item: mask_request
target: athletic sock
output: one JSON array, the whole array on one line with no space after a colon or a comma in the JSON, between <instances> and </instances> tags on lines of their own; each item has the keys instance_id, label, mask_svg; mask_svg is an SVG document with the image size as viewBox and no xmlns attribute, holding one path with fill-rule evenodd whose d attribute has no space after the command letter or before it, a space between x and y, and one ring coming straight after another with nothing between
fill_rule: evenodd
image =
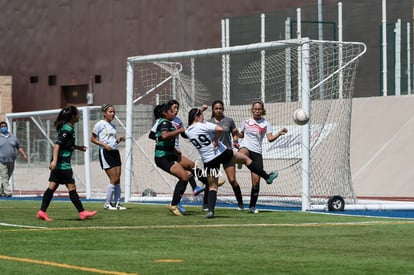
<instances>
[{"instance_id":1,"label":"athletic sock","mask_svg":"<svg viewBox=\"0 0 414 275\"><path fill-rule=\"evenodd\" d=\"M84 209L81 201L80 200L79 196L76 190L77 189L70 191L69 194L70 199L72 202L74 206L75 206L79 213L83 211L84 211Z\"/></svg>"},{"instance_id":2,"label":"athletic sock","mask_svg":"<svg viewBox=\"0 0 414 275\"><path fill-rule=\"evenodd\" d=\"M250 171L258 175L265 180L269 178L269 176L256 162L252 161L252 163L246 167L250 170Z\"/></svg>"},{"instance_id":3,"label":"athletic sock","mask_svg":"<svg viewBox=\"0 0 414 275\"><path fill-rule=\"evenodd\" d=\"M209 187L207 184L204 191L203 200L203 206L206 205L208 205L208 201Z\"/></svg>"},{"instance_id":4,"label":"athletic sock","mask_svg":"<svg viewBox=\"0 0 414 275\"><path fill-rule=\"evenodd\" d=\"M197 185L193 175L191 174L189 177L189 184L190 184L193 191L194 191Z\"/></svg>"},{"instance_id":5,"label":"athletic sock","mask_svg":"<svg viewBox=\"0 0 414 275\"><path fill-rule=\"evenodd\" d=\"M254 207L256 207L256 204L258 199L260 188L260 186L258 185L256 186L252 186L251 191L251 196L249 208Z\"/></svg>"},{"instance_id":6,"label":"athletic sock","mask_svg":"<svg viewBox=\"0 0 414 275\"><path fill-rule=\"evenodd\" d=\"M120 184L116 184L115 186L114 184L114 198L115 204L118 204L120 202L121 192L121 188Z\"/></svg>"},{"instance_id":7,"label":"athletic sock","mask_svg":"<svg viewBox=\"0 0 414 275\"><path fill-rule=\"evenodd\" d=\"M54 191L48 188L47 188L44 193L43 196L40 210L46 212L49 205L53 197Z\"/></svg>"},{"instance_id":8,"label":"athletic sock","mask_svg":"<svg viewBox=\"0 0 414 275\"><path fill-rule=\"evenodd\" d=\"M239 185L235 186L232 186L233 191L235 195L236 199L238 203L239 204L243 204L243 202L241 190Z\"/></svg>"},{"instance_id":9,"label":"athletic sock","mask_svg":"<svg viewBox=\"0 0 414 275\"><path fill-rule=\"evenodd\" d=\"M109 183L107 186L106 202L104 203L109 204L110 204L113 194L115 190L115 186L113 184Z\"/></svg>"},{"instance_id":10,"label":"athletic sock","mask_svg":"<svg viewBox=\"0 0 414 275\"><path fill-rule=\"evenodd\" d=\"M208 195L208 210L210 211L214 211L216 203L217 197L217 191L215 190L209 190Z\"/></svg>"},{"instance_id":11,"label":"athletic sock","mask_svg":"<svg viewBox=\"0 0 414 275\"><path fill-rule=\"evenodd\" d=\"M181 198L185 191L187 184L187 182L182 180L179 180L176 185L174 191L172 200L171 205L177 205L181 200Z\"/></svg>"}]
</instances>

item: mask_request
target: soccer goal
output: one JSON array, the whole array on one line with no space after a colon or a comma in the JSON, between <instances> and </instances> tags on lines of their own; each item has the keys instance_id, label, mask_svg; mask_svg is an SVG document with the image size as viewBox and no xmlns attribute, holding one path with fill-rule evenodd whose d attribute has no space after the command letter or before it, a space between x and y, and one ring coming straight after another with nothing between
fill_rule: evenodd
<instances>
[{"instance_id":1,"label":"soccer goal","mask_svg":"<svg viewBox=\"0 0 414 275\"><path fill-rule=\"evenodd\" d=\"M295 39L238 46L132 57L127 58L127 87L125 165L125 200L146 199L146 195L171 196L177 179L156 168L153 160L154 142L147 138L149 128L138 130L138 114L144 105L153 107L170 99L177 99L181 104L178 116L187 124L187 114L190 108L212 103L219 98L225 105L225 115L233 118L239 128L243 119L251 116L250 109L253 100L260 99L265 102L266 118L273 126L274 132L286 126L289 132L273 143L263 142L265 170L270 171L275 169L279 170L279 178L271 185L261 184L258 204L301 207L303 211L319 205L326 205L329 198L339 196L349 203L357 203L353 187L350 166L350 136L352 95L359 58L366 52L366 46L362 43L352 42L318 41L306 39ZM241 187L245 203L249 202L251 183L249 170L244 167L235 173ZM311 113L310 122L303 126L296 125L291 116L297 108L303 108ZM201 164L200 158L190 142L180 138L180 144L183 154ZM219 188L218 201L235 202L231 186L227 183ZM212 112L210 107L204 116L207 120ZM226 179L223 170L221 178ZM193 199L188 191L188 199Z\"/></svg>"},{"instance_id":2,"label":"soccer goal","mask_svg":"<svg viewBox=\"0 0 414 275\"><path fill-rule=\"evenodd\" d=\"M26 161L18 155L16 162L16 166L11 180L13 189L13 196L41 196L48 186L49 170L49 165L52 158L53 148L57 133L55 128L54 123L61 109L48 110L6 114L6 119L11 131L16 135L28 156L30 160ZM87 198L103 196L107 180L99 165L97 146L91 145L89 141L92 128L94 123L101 118L100 108L96 106L90 106L88 107L79 107L80 115L80 119L79 123L75 124L76 142L77 145L84 145L88 147L87 153L76 150L73 153L71 161L79 194ZM59 196L61 191L67 196L65 188L58 189L55 195Z\"/></svg>"}]
</instances>

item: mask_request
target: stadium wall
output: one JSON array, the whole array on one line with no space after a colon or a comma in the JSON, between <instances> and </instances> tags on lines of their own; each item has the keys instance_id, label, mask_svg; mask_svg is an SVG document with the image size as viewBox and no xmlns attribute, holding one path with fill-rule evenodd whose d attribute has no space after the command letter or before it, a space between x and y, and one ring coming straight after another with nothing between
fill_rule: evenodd
<instances>
[{"instance_id":1,"label":"stadium wall","mask_svg":"<svg viewBox=\"0 0 414 275\"><path fill-rule=\"evenodd\" d=\"M398 97L383 97L357 98L353 99L351 137L351 167L353 180L355 191L358 197L386 197L391 199L396 197L414 199L414 171L413 167L414 159L414 147L412 143L414 139L414 96L402 96Z\"/></svg>"},{"instance_id":2,"label":"stadium wall","mask_svg":"<svg viewBox=\"0 0 414 275\"><path fill-rule=\"evenodd\" d=\"M0 76L0 120L4 120L5 116L5 114L11 112L12 110L12 77L10 76Z\"/></svg>"},{"instance_id":3,"label":"stadium wall","mask_svg":"<svg viewBox=\"0 0 414 275\"><path fill-rule=\"evenodd\" d=\"M253 15L263 13L277 13L283 20L287 17L296 19L296 8L302 8L302 21L317 21L317 0L276 1L272 0L208 0L173 0L165 1L143 0L139 1L59 0L30 1L24 0L0 0L0 25L2 39L0 39L0 75L11 75L13 79L13 112L21 112L60 108L70 104L81 106L87 105L86 91L89 83L93 82L94 105L99 105L109 102L119 105L124 104L126 57L131 56L216 47L221 46L221 19ZM380 38L381 12L381 1L343 0L343 40L348 41L358 41L366 43L368 47L367 53L361 60L356 81L355 97L380 96L380 64L381 42ZM401 18L403 22L412 22L413 15L413 0L403 0L387 2L387 20L391 23ZM323 0L323 21L337 22L337 0ZM259 37L258 30L243 34L247 36ZM266 27L266 30L274 32L280 26ZM284 39L284 35L279 35L280 39Z\"/></svg>"}]
</instances>

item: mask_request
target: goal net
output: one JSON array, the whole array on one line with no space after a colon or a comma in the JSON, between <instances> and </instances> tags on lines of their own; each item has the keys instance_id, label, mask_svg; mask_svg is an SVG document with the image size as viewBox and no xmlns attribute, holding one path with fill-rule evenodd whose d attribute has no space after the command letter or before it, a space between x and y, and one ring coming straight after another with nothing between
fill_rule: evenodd
<instances>
[{"instance_id":1,"label":"goal net","mask_svg":"<svg viewBox=\"0 0 414 275\"><path fill-rule=\"evenodd\" d=\"M18 154L15 169L11 180L13 189L13 196L41 196L48 186L49 170L49 165L52 158L53 148L57 133L55 128L54 123L61 109L49 110L6 114L6 119L12 133L16 135L27 154L29 158L27 162ZM76 150L73 151L71 162L78 191L80 195L89 198L103 196L107 182L106 177L101 169L99 165L98 150L97 146L89 144L91 132L94 123L101 118L100 107L80 107L80 121L74 125L77 145L84 145L88 147L87 153ZM66 188L60 188L56 191L55 196L63 195L67 196ZM91 178L94 178L94 184L91 184Z\"/></svg>"},{"instance_id":2,"label":"goal net","mask_svg":"<svg viewBox=\"0 0 414 275\"><path fill-rule=\"evenodd\" d=\"M151 114L147 117L139 116L143 109L174 99L180 102L179 116L186 125L189 108L208 104L210 109L205 112L205 120L211 117L211 103L219 98L225 105L224 115L234 119L238 128L243 120L251 116L250 108L253 100L260 99L265 102L266 118L272 125L275 133L285 126L289 132L272 143L263 141L264 167L266 171L279 170L279 178L272 185L261 184L258 204L300 207L305 210L315 205L324 205L331 196L340 195L348 203L356 203L351 177L349 149L350 145L351 103L358 60L366 49L364 43L348 42L320 41L303 39L252 44L240 46L134 57L128 57L127 82L126 131L127 138L125 164L125 196L127 200L152 200L171 195L174 189L176 178L158 169L153 162L154 141L147 138L150 127L141 127L142 121L151 120ZM236 172L236 178L241 187L245 203L249 203L251 184L250 171L244 167ZM308 109L312 117L306 126L298 126L293 122L292 114L298 108ZM180 137L180 146L184 155L201 165L200 157L189 141ZM226 183L218 190L218 200L233 203L235 199L230 184ZM185 200L201 200L192 196L188 187ZM221 177L225 179L225 174L222 170Z\"/></svg>"}]
</instances>

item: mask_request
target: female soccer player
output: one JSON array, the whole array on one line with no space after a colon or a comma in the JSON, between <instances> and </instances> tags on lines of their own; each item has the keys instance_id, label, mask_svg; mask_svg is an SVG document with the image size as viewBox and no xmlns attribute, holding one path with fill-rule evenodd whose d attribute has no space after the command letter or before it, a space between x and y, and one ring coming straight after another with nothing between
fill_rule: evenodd
<instances>
[{"instance_id":1,"label":"female soccer player","mask_svg":"<svg viewBox=\"0 0 414 275\"><path fill-rule=\"evenodd\" d=\"M263 169L262 144L263 138L266 137L269 142L273 142L281 136L287 133L287 128L282 128L278 133L274 134L272 132L272 125L263 117L265 114L264 103L260 100L256 100L252 103L251 112L253 117L243 121L240 131L240 138L243 138L240 144L239 152L247 156L256 162L259 167ZM260 181L260 175L252 171L251 174L252 185L251 192L251 196L249 208L249 213L256 213L260 212L256 208L256 204L258 199L260 187L259 185Z\"/></svg>"},{"instance_id":2,"label":"female soccer player","mask_svg":"<svg viewBox=\"0 0 414 275\"><path fill-rule=\"evenodd\" d=\"M204 164L204 169L206 169L209 184L208 205L208 213L206 218L214 218L214 210L217 198L219 169L221 164L234 163L241 163L246 165L248 169L264 178L269 185L278 176L278 172L274 172L267 174L259 165L254 162L247 156L238 152L226 148L224 144L219 140L224 131L222 127L209 122L204 122L203 114L200 109L194 108L190 110L188 117L188 124L189 126L185 132L186 135L198 151Z\"/></svg>"},{"instance_id":3,"label":"female soccer player","mask_svg":"<svg viewBox=\"0 0 414 275\"><path fill-rule=\"evenodd\" d=\"M121 194L120 178L121 176L121 159L118 147L118 143L125 141L125 136L117 137L117 131L115 125L111 123L115 116L116 111L112 104L104 104L101 108L103 119L97 122L94 127L91 138L91 142L99 146L99 158L101 167L105 172L109 179L109 183L107 186L106 200L104 205L104 209L109 210L125 210L128 209L120 204ZM114 196L115 205L111 205L111 201L113 196Z\"/></svg>"},{"instance_id":4,"label":"female soccer player","mask_svg":"<svg viewBox=\"0 0 414 275\"><path fill-rule=\"evenodd\" d=\"M185 190L190 177L188 171L192 171L194 166L194 162L178 154L174 144L177 136L184 132L184 127L176 128L172 122L176 114L175 110L171 101L162 106L160 113L161 118L158 120L158 124L156 128L155 139L156 142L154 158L156 165L163 170L173 175L179 179L175 187L172 200L168 208L174 216L183 216L179 209L178 205Z\"/></svg>"},{"instance_id":5,"label":"female soccer player","mask_svg":"<svg viewBox=\"0 0 414 275\"><path fill-rule=\"evenodd\" d=\"M79 121L79 112L77 108L72 105L61 110L54 124L58 133L58 135L54 145L52 161L49 166L50 172L49 185L44 193L40 209L35 217L47 221L53 221L48 216L46 212L55 192L60 184L65 184L68 191L70 199L78 211L80 219L84 220L95 215L98 212L84 210L82 203L76 190L76 186L71 165L71 158L73 150L76 149L85 152L88 148L84 146L75 145L75 139L74 124Z\"/></svg>"},{"instance_id":6,"label":"female soccer player","mask_svg":"<svg viewBox=\"0 0 414 275\"><path fill-rule=\"evenodd\" d=\"M220 140L228 149L239 148L238 140L239 136L239 132L232 118L223 115L224 109L224 105L221 100L217 100L212 103L212 117L207 121L216 124L220 126L224 129L224 132L220 139ZM227 163L223 165L228 181L231 185L237 201L238 203L238 210L244 210L242 195L240 187L236 179L236 173L235 164Z\"/></svg>"}]
</instances>

